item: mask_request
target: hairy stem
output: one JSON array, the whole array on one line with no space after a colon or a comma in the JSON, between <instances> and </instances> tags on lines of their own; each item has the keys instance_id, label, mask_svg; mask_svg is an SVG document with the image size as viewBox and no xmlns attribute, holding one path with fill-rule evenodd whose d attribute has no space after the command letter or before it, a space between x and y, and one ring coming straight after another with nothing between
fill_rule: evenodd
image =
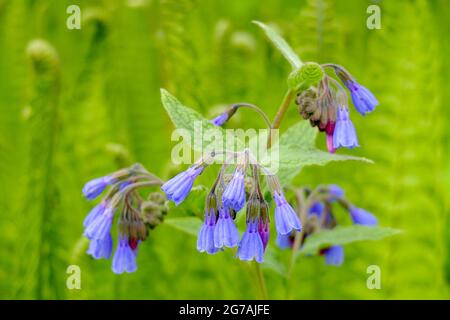
<instances>
[{"instance_id":1,"label":"hairy stem","mask_svg":"<svg viewBox=\"0 0 450 320\"><path fill-rule=\"evenodd\" d=\"M263 119L269 128L270 130L271 126L271 123L267 116L262 110L262 109L255 105L248 103L236 103L234 104L233 104L232 108L239 108L243 107L248 108L258 113Z\"/></svg>"},{"instance_id":2,"label":"hairy stem","mask_svg":"<svg viewBox=\"0 0 450 320\"><path fill-rule=\"evenodd\" d=\"M260 295L263 300L267 300L268 298L267 291L266 287L263 273L260 264L256 262L252 262L254 263L255 271L258 283L259 291Z\"/></svg>"},{"instance_id":3,"label":"hairy stem","mask_svg":"<svg viewBox=\"0 0 450 320\"><path fill-rule=\"evenodd\" d=\"M303 231L297 232L294 239L293 249L292 247L290 262L287 274L287 277L290 278L292 274L296 259L297 253L301 246L302 242L303 235ZM297 208L297 212L301 221L306 221L306 209L309 205L310 198L306 199L303 190L297 190L296 193Z\"/></svg>"},{"instance_id":4,"label":"hairy stem","mask_svg":"<svg viewBox=\"0 0 450 320\"><path fill-rule=\"evenodd\" d=\"M278 129L280 127L281 123L282 120L294 96L294 92L292 90L288 90L284 97L282 102L278 110L274 120L271 126L271 132L269 136L267 146L268 144L268 148L271 146L272 142L272 130Z\"/></svg>"}]
</instances>

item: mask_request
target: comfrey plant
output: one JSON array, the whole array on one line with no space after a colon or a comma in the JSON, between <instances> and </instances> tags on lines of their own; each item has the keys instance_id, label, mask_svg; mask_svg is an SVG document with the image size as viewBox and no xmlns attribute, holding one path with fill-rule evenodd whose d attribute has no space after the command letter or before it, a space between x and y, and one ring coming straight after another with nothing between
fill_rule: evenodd
<instances>
[{"instance_id":1,"label":"comfrey plant","mask_svg":"<svg viewBox=\"0 0 450 320\"><path fill-rule=\"evenodd\" d=\"M326 133L326 139L328 151L334 153L339 147L353 148L359 146L355 128L349 117L348 99L347 92L340 82L330 76L325 75L325 69L330 68L349 91L355 108L363 117L367 113L372 112L378 104L377 100L371 92L363 86L357 82L351 74L341 66L334 64L324 64L320 66L320 73L324 75L317 85L312 86L298 94L296 101L300 114L304 119L309 120L312 126L317 126L319 130ZM311 64L312 68L318 68L318 65Z\"/></svg>"},{"instance_id":2,"label":"comfrey plant","mask_svg":"<svg viewBox=\"0 0 450 320\"><path fill-rule=\"evenodd\" d=\"M296 214L301 217L304 222L304 229L300 232L292 232L286 235L278 234L276 241L277 245L282 249L291 248L296 250L301 249L307 238L324 230L333 230L338 226L338 222L334 214L334 206L341 206L350 216L354 225L375 226L378 224L377 218L369 212L355 206L345 197L343 189L336 185L318 186L314 191L308 188L302 188L295 190ZM344 260L344 249L342 245L331 245L323 247L319 250L319 254L324 256L327 265L341 265Z\"/></svg>"},{"instance_id":3,"label":"comfrey plant","mask_svg":"<svg viewBox=\"0 0 450 320\"><path fill-rule=\"evenodd\" d=\"M112 269L114 273L133 272L137 270L136 257L140 243L148 237L148 230L153 228L162 222L167 210L165 204L166 198L159 192L150 193L147 199L143 199L138 192L138 189L146 187L157 186L162 184L161 180L146 170L143 166L136 164L129 168L123 169L106 176L89 181L83 188L83 195L89 200L94 200L108 188L100 203L93 208L86 217L83 223L85 236L91 241L87 253L96 259L109 259L112 253L113 243L111 232L115 216L118 215L117 222L118 227L117 244L112 263Z\"/></svg>"},{"instance_id":4,"label":"comfrey plant","mask_svg":"<svg viewBox=\"0 0 450 320\"><path fill-rule=\"evenodd\" d=\"M228 165L224 164L206 199L204 214L204 221L198 233L197 248L200 252L206 252L210 254L214 254L224 247L238 247L236 254L241 260L263 262L263 257L269 238L269 205L265 199L261 190L259 173L262 169L265 173L266 181L275 204L275 225L278 233L284 235L288 234L294 230L301 231L301 223L298 216L286 200L278 178L258 163L251 164L249 159L251 155L246 151L235 154L238 158L238 164L234 166L232 176L225 180L225 173ZM166 192L167 198L178 204L185 199L192 187L195 178L203 171L210 159L208 159L194 165L165 183L161 188ZM246 206L246 229L240 241L237 228L233 220L237 216L235 214ZM248 173L251 177L250 190L246 191L245 180Z\"/></svg>"},{"instance_id":5,"label":"comfrey plant","mask_svg":"<svg viewBox=\"0 0 450 320\"><path fill-rule=\"evenodd\" d=\"M267 164L268 156L257 154L238 138L229 146L224 147L222 139L212 142L210 138L202 136L186 144L202 154L197 161L170 179L164 182L139 164L88 182L82 191L88 200L93 200L109 188L98 205L94 207L84 221L85 235L91 242L87 253L96 258L111 258L113 243L112 228L115 217L118 225L116 249L111 267L115 273L132 272L137 269L136 258L138 248L148 235L148 230L160 224L171 206L178 206L182 209L188 197L202 197L198 193L191 195L196 180L208 167L221 163L221 168L204 199L205 206L194 209L203 220L194 217L172 218L168 225L177 225L181 229L197 234L196 248L200 252L215 254L221 251L232 251L235 257L244 261L256 261L259 282L264 281L258 263L264 262L265 253L271 248L269 239L271 231L276 233L276 242L281 248L292 247L291 268L298 253L323 254L328 265L340 265L343 261L343 244L358 240L375 240L395 233L393 229L377 227L377 219L367 211L357 208L345 198L343 190L335 185L318 187L314 190L292 187L292 180L304 166L316 164L323 165L331 161L353 160L368 161L367 159L335 154L336 149L343 147L352 148L358 145L355 129L349 117L348 90L356 110L363 115L374 110L378 102L369 90L358 83L351 74L342 67L334 64L303 63L284 40L273 30L262 23L256 22L294 68L288 79L288 89L273 121L269 119L262 109L251 103L236 103L212 120L208 120L193 110L184 106L165 90L161 90L162 103L177 129L183 130L184 136L194 136L199 132L212 132L221 138L228 133L222 127L242 108L248 108L258 113L264 120L270 133L264 141L264 152L279 152L279 162L275 169ZM326 133L328 152L323 152L314 146L316 131L306 121L301 121L289 128L278 138L276 132L280 127L285 114L295 99L302 118L308 120L311 125ZM341 206L348 212L355 226L338 226L334 206ZM145 199L139 189L158 185L162 192L154 191ZM334 72L334 76L327 75L327 68ZM192 225L199 225L193 230Z\"/></svg>"}]
</instances>

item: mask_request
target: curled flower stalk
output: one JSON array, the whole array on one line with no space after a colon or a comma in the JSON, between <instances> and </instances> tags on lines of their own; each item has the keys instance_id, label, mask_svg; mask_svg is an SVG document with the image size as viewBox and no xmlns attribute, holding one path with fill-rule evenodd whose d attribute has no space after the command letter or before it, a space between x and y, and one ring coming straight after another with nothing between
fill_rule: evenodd
<instances>
[{"instance_id":1,"label":"curled flower stalk","mask_svg":"<svg viewBox=\"0 0 450 320\"><path fill-rule=\"evenodd\" d=\"M162 181L138 164L129 168L120 170L107 176L88 181L83 189L84 196L89 200L95 199L109 187L109 189L98 204L92 209L83 221L84 234L90 241L87 253L96 259L110 259L114 243L111 232L114 221L117 220L118 230L118 241L112 263L112 269L114 273L133 272L137 269L136 259L139 245L147 239L149 229L153 228L162 221L167 209L164 205L165 198L161 193L157 197L153 192L148 199L143 199L137 191L142 188L161 185ZM115 219L118 214L119 218Z\"/></svg>"},{"instance_id":2,"label":"curled flower stalk","mask_svg":"<svg viewBox=\"0 0 450 320\"><path fill-rule=\"evenodd\" d=\"M313 127L318 127L319 131L326 133L326 140L327 148L330 153L334 153L337 149L343 147L351 149L355 147L359 146L355 128L349 117L348 98L347 92L344 87L345 86L350 93L353 104L356 110L362 115L373 111L378 104L378 102L372 93L366 88L358 83L350 73L344 67L334 64L322 64L321 69L331 68L337 77L341 82L325 74L324 69L322 74L323 76L317 84L304 89L297 92L297 97L296 102L300 114L303 119L309 120Z\"/></svg>"}]
</instances>

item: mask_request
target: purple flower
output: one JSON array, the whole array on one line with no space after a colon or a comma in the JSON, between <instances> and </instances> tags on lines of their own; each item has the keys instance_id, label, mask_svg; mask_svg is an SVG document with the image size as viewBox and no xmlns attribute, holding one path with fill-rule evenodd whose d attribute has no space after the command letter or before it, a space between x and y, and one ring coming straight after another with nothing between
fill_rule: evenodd
<instances>
[{"instance_id":1,"label":"purple flower","mask_svg":"<svg viewBox=\"0 0 450 320\"><path fill-rule=\"evenodd\" d=\"M115 178L108 176L104 176L106 177L102 177L94 179L86 183L82 191L84 195L88 200L92 200L96 198L104 191L107 186L115 182L116 180Z\"/></svg>"},{"instance_id":2,"label":"purple flower","mask_svg":"<svg viewBox=\"0 0 450 320\"><path fill-rule=\"evenodd\" d=\"M324 251L326 265L333 265L338 266L342 265L342 264L344 260L344 250L342 246L331 246Z\"/></svg>"},{"instance_id":3,"label":"purple flower","mask_svg":"<svg viewBox=\"0 0 450 320\"><path fill-rule=\"evenodd\" d=\"M335 184L333 184L328 186L330 194L334 197L339 199L340 198L344 197L344 190L342 188Z\"/></svg>"},{"instance_id":4,"label":"purple flower","mask_svg":"<svg viewBox=\"0 0 450 320\"><path fill-rule=\"evenodd\" d=\"M326 136L326 141L327 149L329 152L330 153L335 153L336 151L336 150L333 145L333 134L335 129L336 123L333 121L329 121L326 126L325 128Z\"/></svg>"},{"instance_id":5,"label":"purple flower","mask_svg":"<svg viewBox=\"0 0 450 320\"><path fill-rule=\"evenodd\" d=\"M103 201L102 202L93 208L86 217L83 222L83 226L86 228L88 227L91 222L92 222L98 217L103 214L106 209L108 205L108 203Z\"/></svg>"},{"instance_id":6,"label":"purple flower","mask_svg":"<svg viewBox=\"0 0 450 320\"><path fill-rule=\"evenodd\" d=\"M296 230L301 231L301 223L298 216L293 209L286 200L283 193L275 193L273 197L276 205L275 212L275 223L278 234L284 235L289 234L292 230Z\"/></svg>"},{"instance_id":7,"label":"purple flower","mask_svg":"<svg viewBox=\"0 0 450 320\"><path fill-rule=\"evenodd\" d=\"M268 220L260 219L258 225L258 232L261 238L263 244L264 250L265 250L269 241L270 235L269 225L269 221Z\"/></svg>"},{"instance_id":8,"label":"purple flower","mask_svg":"<svg viewBox=\"0 0 450 320\"><path fill-rule=\"evenodd\" d=\"M234 247L238 244L239 240L239 234L235 224L230 214L230 209L227 207L223 208L219 208L219 217L217 221L216 225L214 229L214 246L217 248L222 248L223 246L230 247L228 248Z\"/></svg>"},{"instance_id":9,"label":"purple flower","mask_svg":"<svg viewBox=\"0 0 450 320\"><path fill-rule=\"evenodd\" d=\"M128 237L126 236L119 235L119 242L116 249L113 259L112 264L112 268L113 272L117 274L121 274L125 272L130 273L135 272L137 269L136 260L136 256L135 251L131 248L129 244Z\"/></svg>"},{"instance_id":10,"label":"purple flower","mask_svg":"<svg viewBox=\"0 0 450 320\"><path fill-rule=\"evenodd\" d=\"M88 225L85 230L84 233L88 239L92 240L96 239L97 240L101 240L106 238L110 231L112 224L113 217L114 213L113 209L108 206L102 213L97 215Z\"/></svg>"},{"instance_id":11,"label":"purple flower","mask_svg":"<svg viewBox=\"0 0 450 320\"><path fill-rule=\"evenodd\" d=\"M244 172L242 168L237 168L231 180L227 186L222 196L223 203L225 207L231 207L237 212L244 207L246 199L244 179Z\"/></svg>"},{"instance_id":12,"label":"purple flower","mask_svg":"<svg viewBox=\"0 0 450 320\"><path fill-rule=\"evenodd\" d=\"M334 149L333 139L333 135L327 133L326 136L326 141L327 149L329 153L335 153L336 151L335 147Z\"/></svg>"},{"instance_id":13,"label":"purple flower","mask_svg":"<svg viewBox=\"0 0 450 320\"><path fill-rule=\"evenodd\" d=\"M197 176L201 174L204 168L205 167L199 166L191 167L184 171L180 173L165 183L161 188L165 192L168 199L173 201L177 206L186 198L190 191Z\"/></svg>"},{"instance_id":14,"label":"purple flower","mask_svg":"<svg viewBox=\"0 0 450 320\"><path fill-rule=\"evenodd\" d=\"M240 260L249 261L254 260L261 264L264 260L263 258L264 254L264 245L262 240L258 232L258 219L254 219L247 222L247 229L243 235L237 251L236 255Z\"/></svg>"},{"instance_id":15,"label":"purple flower","mask_svg":"<svg viewBox=\"0 0 450 320\"><path fill-rule=\"evenodd\" d=\"M355 128L353 124L349 118L349 112L347 108L337 107L337 119L335 129L333 135L333 147L336 149L342 147L346 147L351 149L358 146L358 141Z\"/></svg>"},{"instance_id":16,"label":"purple flower","mask_svg":"<svg viewBox=\"0 0 450 320\"><path fill-rule=\"evenodd\" d=\"M133 183L130 181L125 181L121 183L119 187L119 191L121 191L125 189L127 187Z\"/></svg>"},{"instance_id":17,"label":"purple flower","mask_svg":"<svg viewBox=\"0 0 450 320\"><path fill-rule=\"evenodd\" d=\"M209 212L207 210L205 213L204 221L198 234L197 245L197 250L200 252L206 252L209 254L215 254L218 250L215 245L215 236L216 218L216 214L214 209L210 209Z\"/></svg>"},{"instance_id":18,"label":"purple flower","mask_svg":"<svg viewBox=\"0 0 450 320\"><path fill-rule=\"evenodd\" d=\"M313 203L311 207L310 207L308 211L308 215L315 215L319 218L321 217L323 212L325 208L324 204L321 202L316 202L314 203Z\"/></svg>"},{"instance_id":19,"label":"purple flower","mask_svg":"<svg viewBox=\"0 0 450 320\"><path fill-rule=\"evenodd\" d=\"M282 235L278 233L277 232L276 242L277 246L282 249L285 249L292 248L293 244L292 237L291 239L291 234Z\"/></svg>"},{"instance_id":20,"label":"purple flower","mask_svg":"<svg viewBox=\"0 0 450 320\"><path fill-rule=\"evenodd\" d=\"M369 212L363 209L355 207L351 207L350 210L350 214L354 224L364 225L369 226L373 226L378 224L377 218Z\"/></svg>"},{"instance_id":21,"label":"purple flower","mask_svg":"<svg viewBox=\"0 0 450 320\"><path fill-rule=\"evenodd\" d=\"M372 93L366 88L360 84L352 80L348 80L344 82L347 87L350 91L352 100L355 107L358 112L364 116L367 113L372 112L379 103Z\"/></svg>"},{"instance_id":22,"label":"purple flower","mask_svg":"<svg viewBox=\"0 0 450 320\"><path fill-rule=\"evenodd\" d=\"M211 123L217 126L222 126L229 118L229 116L228 111L221 114L212 120L211 119Z\"/></svg>"},{"instance_id":23,"label":"purple flower","mask_svg":"<svg viewBox=\"0 0 450 320\"><path fill-rule=\"evenodd\" d=\"M112 251L112 246L113 244L111 236L109 232L106 237L102 239L92 239L90 242L89 248L86 253L97 259L101 259L102 258L109 259L111 255Z\"/></svg>"}]
</instances>

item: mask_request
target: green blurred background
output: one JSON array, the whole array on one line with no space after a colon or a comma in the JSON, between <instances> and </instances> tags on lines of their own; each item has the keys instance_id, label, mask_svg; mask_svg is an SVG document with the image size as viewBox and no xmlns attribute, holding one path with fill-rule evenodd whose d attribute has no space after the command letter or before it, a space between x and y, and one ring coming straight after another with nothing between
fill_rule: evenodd
<instances>
[{"instance_id":1,"label":"green blurred background","mask_svg":"<svg viewBox=\"0 0 450 320\"><path fill-rule=\"evenodd\" d=\"M154 230L140 249L137 273L117 276L110 271L110 261L95 261L85 254L81 236L83 219L92 206L80 196L85 181L138 161L165 179L175 169L170 163L170 135L173 127L160 102L159 88L164 87L186 104L209 116L216 115L224 104L241 101L259 104L272 118L286 89L286 80L290 67L251 21L258 20L275 25L305 61L332 62L344 65L362 83L372 90L381 103L375 112L364 118L353 114L362 148L346 152L374 159L374 165L353 162L306 168L295 181L301 184L340 183L355 203L375 213L383 225L403 229L404 234L377 242L358 243L347 246L345 264L338 268L325 266L321 257L300 258L290 281L268 269L264 269L270 299L366 299L449 298L450 266L450 242L448 198L450 174L448 132L450 110L446 103L449 99L450 11L447 1L418 1L256 0L159 0L78 1L74 0L0 0L0 298L39 299L199 299L203 298L252 299L258 297L252 271L228 253L210 256L196 252L194 238L163 225ZM80 265L82 272L82 290L67 290L66 285L66 267L71 264ZM81 30L68 30L66 7L72 4L80 5L83 16ZM368 30L366 7L374 3L381 6L382 30ZM366 267L372 264L381 266L381 290L368 290ZM27 45L36 37L48 41L56 52L30 53ZM247 127L263 125L256 119L240 116L231 125ZM292 123L300 119L293 105L286 121ZM281 252L282 259L288 259L288 252Z\"/></svg>"}]
</instances>

